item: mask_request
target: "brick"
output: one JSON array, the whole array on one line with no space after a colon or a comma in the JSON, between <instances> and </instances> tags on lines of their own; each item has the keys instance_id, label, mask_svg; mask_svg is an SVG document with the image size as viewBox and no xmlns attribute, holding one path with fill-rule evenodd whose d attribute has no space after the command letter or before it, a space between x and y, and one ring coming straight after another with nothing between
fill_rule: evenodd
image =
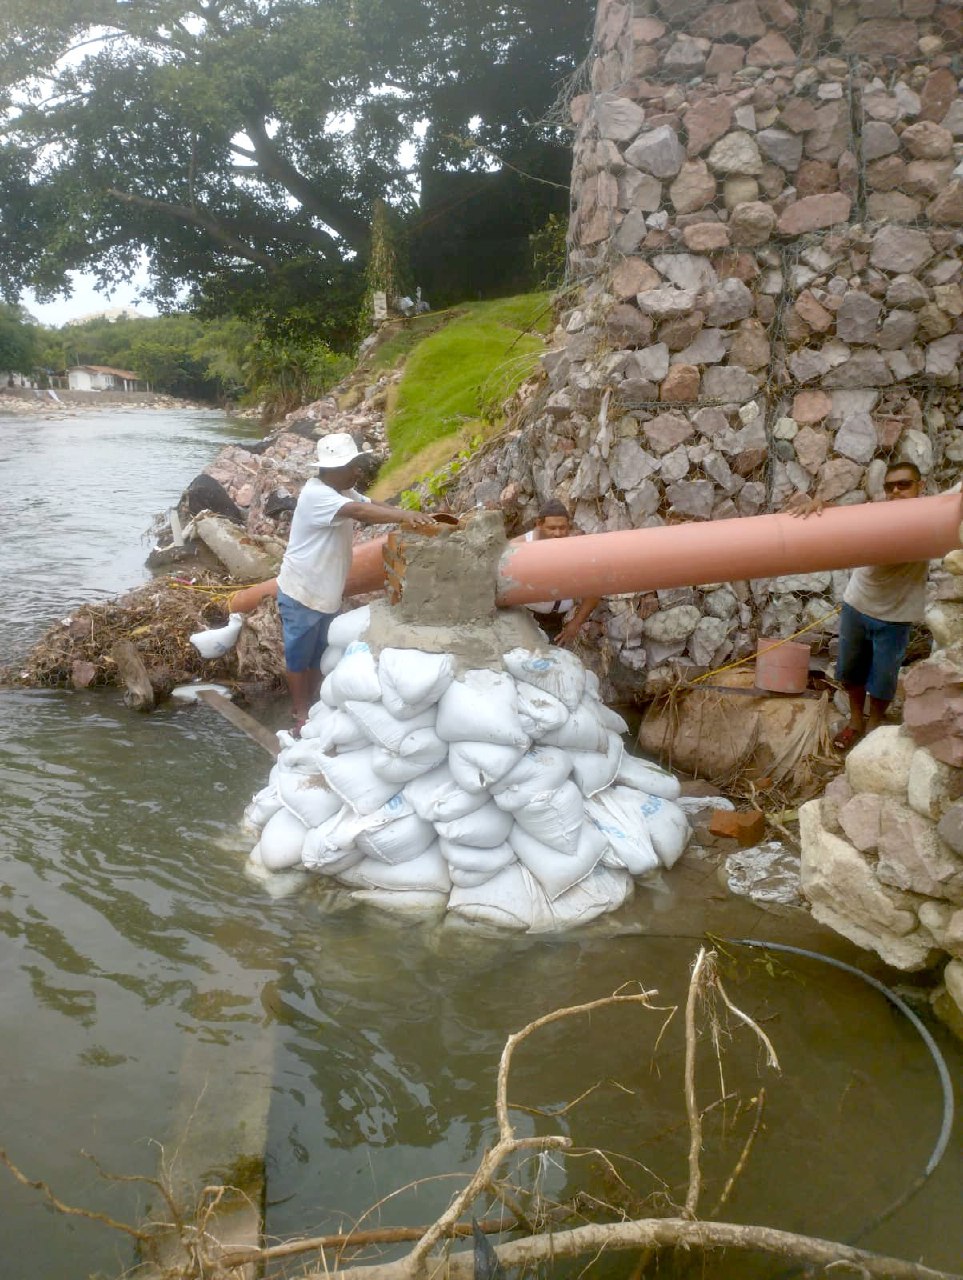
<instances>
[{"instance_id":1,"label":"brick","mask_svg":"<svg viewBox=\"0 0 963 1280\"><path fill-rule=\"evenodd\" d=\"M741 847L749 847L759 843L764 838L766 827L765 815L757 810L745 811L714 810L711 816L709 827L710 835L736 839Z\"/></svg>"}]
</instances>

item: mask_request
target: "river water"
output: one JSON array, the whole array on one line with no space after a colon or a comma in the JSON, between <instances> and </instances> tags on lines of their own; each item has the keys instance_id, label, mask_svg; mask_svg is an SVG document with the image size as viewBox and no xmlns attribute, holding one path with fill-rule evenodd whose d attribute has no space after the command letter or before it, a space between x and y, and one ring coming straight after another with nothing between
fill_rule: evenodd
<instances>
[{"instance_id":1,"label":"river water","mask_svg":"<svg viewBox=\"0 0 963 1280\"><path fill-rule=\"evenodd\" d=\"M415 1184L365 1217L363 1226L424 1223L438 1213L492 1136L495 1069L506 1036L556 1007L598 999L625 985L658 989L657 1005L679 1003L701 932L792 941L868 965L868 960L816 927L800 927L729 896L711 870L682 866L594 931L561 938L501 938L380 915L312 885L278 898L243 872L250 841L238 825L245 802L267 779L268 757L203 706L162 708L146 718L125 710L119 692L0 691L0 1080L0 1145L29 1178L45 1180L63 1201L130 1222L159 1205L156 1189L101 1174L181 1177L215 1170L237 1154L266 1155L268 1231L274 1236L346 1229L397 1188ZM706 1115L704 1214L712 1208L764 1104L751 1155L720 1215L836 1238L854 1237L905 1191L925 1166L943 1118L936 1070L914 1028L868 985L810 960L770 961L735 948L724 966L730 996L764 1025L784 1064L781 1076L766 1070L752 1037L730 1021L722 1083L708 1044L700 1061L701 1102L734 1095ZM0 663L14 659L73 606L143 582L144 530L223 444L253 434L218 413L111 413L44 421L0 417L4 493L0 514L5 590L0 622ZM510 1093L519 1132L565 1132L580 1154L523 1165L514 1180L556 1196L595 1196L615 1217L685 1200L687 1135L683 1117L681 1013L658 1042L665 1015L618 1007L546 1028L519 1050ZM117 1276L135 1260L130 1241L101 1224L55 1214L0 1167L0 1272L10 1278ZM963 1256L963 1161L958 1127L947 1155L919 1194L864 1239L867 1246L953 1269ZM786 1276L786 1265L734 1256L709 1263L666 1261L660 1276ZM935 1030L956 1080L962 1075L959 1048ZM620 1277L636 1263L623 1257L603 1269ZM265 705L257 714L278 725L285 708Z\"/></svg>"}]
</instances>

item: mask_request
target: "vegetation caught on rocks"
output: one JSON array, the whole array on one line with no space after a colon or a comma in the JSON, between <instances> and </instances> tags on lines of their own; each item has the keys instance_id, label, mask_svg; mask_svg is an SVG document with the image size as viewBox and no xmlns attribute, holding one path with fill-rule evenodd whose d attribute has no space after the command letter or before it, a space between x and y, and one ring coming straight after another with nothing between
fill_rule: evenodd
<instances>
[{"instance_id":1,"label":"vegetation caught on rocks","mask_svg":"<svg viewBox=\"0 0 963 1280\"><path fill-rule=\"evenodd\" d=\"M273 611L265 607L247 620L243 640L221 659L204 660L188 639L195 632L223 626L228 620L227 602L238 586L225 583L217 574L202 571L187 578L179 574L159 578L114 600L83 605L47 632L23 659L0 671L0 682L38 687L82 688L122 684L111 652L117 641L131 641L144 662L155 692L163 697L176 685L199 679L224 681L237 685L280 687L283 675L279 625Z\"/></svg>"}]
</instances>

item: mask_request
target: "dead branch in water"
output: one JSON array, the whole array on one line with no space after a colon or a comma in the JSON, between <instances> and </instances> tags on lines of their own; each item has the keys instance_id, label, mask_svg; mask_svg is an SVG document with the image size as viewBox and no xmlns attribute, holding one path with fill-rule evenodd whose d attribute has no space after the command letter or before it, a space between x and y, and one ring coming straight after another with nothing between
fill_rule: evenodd
<instances>
[{"instance_id":1,"label":"dead branch in water","mask_svg":"<svg viewBox=\"0 0 963 1280\"><path fill-rule=\"evenodd\" d=\"M696 1062L699 1037L698 1008L705 1012L707 1031L719 1060L723 1104L730 1099L721 1076L720 1006L754 1033L765 1050L767 1065L780 1069L772 1043L756 1022L730 1000L716 970L716 952L701 948L693 965L685 1009L684 1100L689 1131L687 1192L682 1217L632 1217L622 1221L563 1226L576 1216L574 1205L543 1206L537 1188L529 1193L535 1210L527 1210L520 1189L507 1186L501 1168L516 1155L535 1153L541 1163L554 1151L595 1155L619 1178L610 1159L598 1149L573 1151L571 1139L561 1134L518 1138L511 1122L508 1089L514 1052L525 1041L546 1026L612 1006L631 1005L665 1013L670 1012L651 1002L655 991L618 992L608 997L548 1013L511 1035L503 1048L497 1075L495 1103L498 1137L446 1210L428 1227L359 1229L363 1217L352 1230L260 1247L226 1246L218 1241L216 1211L222 1199L236 1189L221 1185L204 1187L191 1214L178 1212L168 1189L150 1179L135 1179L159 1186L172 1221L132 1227L101 1214L63 1204L43 1181L28 1179L2 1151L0 1159L21 1183L41 1191L57 1211L97 1222L134 1238L148 1252L164 1230L176 1250L176 1259L154 1272L159 1280L234 1280L240 1269L309 1253L321 1254L321 1268L304 1274L307 1280L475 1280L474 1249L438 1252L437 1245L472 1235L472 1224L462 1221L484 1194L502 1203L508 1214L483 1219L479 1224L485 1234L528 1233L493 1247L501 1267L524 1269L565 1258L585 1257L587 1267L599 1256L629 1251L645 1260L662 1250L679 1248L707 1253L729 1250L763 1252L788 1263L830 1268L848 1267L870 1280L963 1280L962 1276L816 1237L760 1226L696 1220L701 1187L702 1117L719 1104L718 1100L700 1111L696 1094ZM387 1246L414 1241L409 1254L394 1261L343 1265L346 1252L373 1245ZM712 1213L724 1204L745 1167L761 1123L764 1089L758 1090L754 1124ZM600 1211L613 1208L588 1197Z\"/></svg>"}]
</instances>

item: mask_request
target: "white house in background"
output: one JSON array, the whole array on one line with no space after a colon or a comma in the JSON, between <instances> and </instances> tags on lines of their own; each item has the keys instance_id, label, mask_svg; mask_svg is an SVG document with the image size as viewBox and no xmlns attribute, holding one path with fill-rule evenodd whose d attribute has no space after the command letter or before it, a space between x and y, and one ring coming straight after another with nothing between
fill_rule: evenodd
<instances>
[{"instance_id":1,"label":"white house in background","mask_svg":"<svg viewBox=\"0 0 963 1280\"><path fill-rule=\"evenodd\" d=\"M148 384L134 372L112 368L107 366L85 365L68 368L68 390L93 391L116 390L128 392L148 390Z\"/></svg>"}]
</instances>

